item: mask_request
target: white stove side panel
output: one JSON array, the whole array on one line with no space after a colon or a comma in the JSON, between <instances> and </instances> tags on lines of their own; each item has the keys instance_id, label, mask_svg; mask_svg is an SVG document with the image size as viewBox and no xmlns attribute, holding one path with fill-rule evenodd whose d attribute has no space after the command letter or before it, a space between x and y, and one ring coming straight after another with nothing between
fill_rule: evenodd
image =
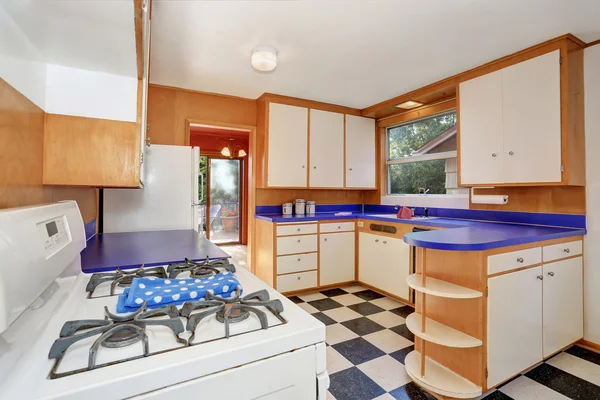
<instances>
[{"instance_id":1,"label":"white stove side panel","mask_svg":"<svg viewBox=\"0 0 600 400\"><path fill-rule=\"evenodd\" d=\"M317 392L316 361L315 346L310 346L297 351L266 359L190 381L133 397L138 400L156 400L189 399L201 398L227 400L253 399L270 400L299 400L314 399Z\"/></svg>"}]
</instances>

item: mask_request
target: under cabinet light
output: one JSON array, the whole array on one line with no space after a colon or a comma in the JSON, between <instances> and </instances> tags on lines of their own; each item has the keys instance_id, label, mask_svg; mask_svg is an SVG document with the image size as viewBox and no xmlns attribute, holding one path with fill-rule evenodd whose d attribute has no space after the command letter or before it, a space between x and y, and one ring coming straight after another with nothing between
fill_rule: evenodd
<instances>
[{"instance_id":1,"label":"under cabinet light","mask_svg":"<svg viewBox=\"0 0 600 400\"><path fill-rule=\"evenodd\" d=\"M404 102L395 106L395 107L405 109L411 109L422 106L424 104L416 101L409 100L409 101Z\"/></svg>"}]
</instances>

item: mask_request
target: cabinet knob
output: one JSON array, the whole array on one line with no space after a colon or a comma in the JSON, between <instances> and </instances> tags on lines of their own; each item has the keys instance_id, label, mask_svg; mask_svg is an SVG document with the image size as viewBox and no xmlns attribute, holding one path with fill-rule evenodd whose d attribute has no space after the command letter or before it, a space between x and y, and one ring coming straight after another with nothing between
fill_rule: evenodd
<instances>
[{"instance_id":1,"label":"cabinet knob","mask_svg":"<svg viewBox=\"0 0 600 400\"><path fill-rule=\"evenodd\" d=\"M513 151L509 151L509 155L512 155L510 156L514 155L514 152Z\"/></svg>"},{"instance_id":2,"label":"cabinet knob","mask_svg":"<svg viewBox=\"0 0 600 400\"><path fill-rule=\"evenodd\" d=\"M563 250L565 251L564 252L568 254L570 253L570 249L568 248L567 248Z\"/></svg>"},{"instance_id":3,"label":"cabinet knob","mask_svg":"<svg viewBox=\"0 0 600 400\"><path fill-rule=\"evenodd\" d=\"M349 167L349 171L352 171L354 169L350 168Z\"/></svg>"},{"instance_id":4,"label":"cabinet knob","mask_svg":"<svg viewBox=\"0 0 600 400\"><path fill-rule=\"evenodd\" d=\"M300 262L301 260L301 258L297 258L297 261Z\"/></svg>"},{"instance_id":5,"label":"cabinet knob","mask_svg":"<svg viewBox=\"0 0 600 400\"><path fill-rule=\"evenodd\" d=\"M496 153L492 153L492 157L497 157L497 154Z\"/></svg>"},{"instance_id":6,"label":"cabinet knob","mask_svg":"<svg viewBox=\"0 0 600 400\"><path fill-rule=\"evenodd\" d=\"M302 241L299 239L296 241L299 243Z\"/></svg>"},{"instance_id":7,"label":"cabinet knob","mask_svg":"<svg viewBox=\"0 0 600 400\"><path fill-rule=\"evenodd\" d=\"M383 244L386 244L387 242L388 241L383 241Z\"/></svg>"},{"instance_id":8,"label":"cabinet knob","mask_svg":"<svg viewBox=\"0 0 600 400\"><path fill-rule=\"evenodd\" d=\"M298 280L300 280L302 278L298 276L297 279Z\"/></svg>"},{"instance_id":9,"label":"cabinet knob","mask_svg":"<svg viewBox=\"0 0 600 400\"><path fill-rule=\"evenodd\" d=\"M324 237L324 241L327 241L329 239L325 238Z\"/></svg>"},{"instance_id":10,"label":"cabinet knob","mask_svg":"<svg viewBox=\"0 0 600 400\"><path fill-rule=\"evenodd\" d=\"M538 275L537 278L539 280L543 280L543 276L542 275Z\"/></svg>"},{"instance_id":11,"label":"cabinet knob","mask_svg":"<svg viewBox=\"0 0 600 400\"><path fill-rule=\"evenodd\" d=\"M524 262L524 259L522 257L518 257L520 258L517 258L517 262L522 263Z\"/></svg>"},{"instance_id":12,"label":"cabinet knob","mask_svg":"<svg viewBox=\"0 0 600 400\"><path fill-rule=\"evenodd\" d=\"M338 226L338 229L341 229L341 226Z\"/></svg>"},{"instance_id":13,"label":"cabinet knob","mask_svg":"<svg viewBox=\"0 0 600 400\"><path fill-rule=\"evenodd\" d=\"M549 272L548 273L549 276L554 276L554 272L551 271Z\"/></svg>"},{"instance_id":14,"label":"cabinet knob","mask_svg":"<svg viewBox=\"0 0 600 400\"><path fill-rule=\"evenodd\" d=\"M303 170L305 167L305 165L302 165Z\"/></svg>"},{"instance_id":15,"label":"cabinet knob","mask_svg":"<svg viewBox=\"0 0 600 400\"><path fill-rule=\"evenodd\" d=\"M313 165L313 169L316 169L318 167L314 166Z\"/></svg>"},{"instance_id":16,"label":"cabinet knob","mask_svg":"<svg viewBox=\"0 0 600 400\"><path fill-rule=\"evenodd\" d=\"M379 239L375 239L376 244L378 241L379 243Z\"/></svg>"},{"instance_id":17,"label":"cabinet knob","mask_svg":"<svg viewBox=\"0 0 600 400\"><path fill-rule=\"evenodd\" d=\"M297 228L297 231L300 232L301 230L301 228Z\"/></svg>"}]
</instances>

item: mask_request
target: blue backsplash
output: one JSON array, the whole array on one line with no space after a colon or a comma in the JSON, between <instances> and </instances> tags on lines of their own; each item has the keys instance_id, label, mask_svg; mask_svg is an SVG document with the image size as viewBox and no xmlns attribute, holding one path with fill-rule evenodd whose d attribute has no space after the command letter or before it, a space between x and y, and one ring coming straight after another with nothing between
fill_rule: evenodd
<instances>
[{"instance_id":1,"label":"blue backsplash","mask_svg":"<svg viewBox=\"0 0 600 400\"><path fill-rule=\"evenodd\" d=\"M85 233L86 237L86 241L90 239L94 236L96 235L96 219L94 219L84 224Z\"/></svg>"},{"instance_id":2,"label":"blue backsplash","mask_svg":"<svg viewBox=\"0 0 600 400\"><path fill-rule=\"evenodd\" d=\"M586 229L586 216L583 214L561 214L483 210L458 209L440 208L429 208L429 216L445 218L477 220L486 221L540 225L578 228L582 229ZM358 212L363 211L363 205L359 204L327 204L321 205L317 204L316 209L316 213L345 211ZM397 212L397 207L389 205L382 205L364 204L364 213L393 213ZM280 205L275 206L256 206L256 214L281 214L282 210ZM424 215L424 207L410 207L415 209L415 215Z\"/></svg>"}]
</instances>

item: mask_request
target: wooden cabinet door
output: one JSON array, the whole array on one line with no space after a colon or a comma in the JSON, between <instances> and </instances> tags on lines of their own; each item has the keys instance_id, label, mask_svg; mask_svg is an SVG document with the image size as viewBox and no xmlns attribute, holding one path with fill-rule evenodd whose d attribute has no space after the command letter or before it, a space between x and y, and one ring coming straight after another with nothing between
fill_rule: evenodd
<instances>
[{"instance_id":1,"label":"wooden cabinet door","mask_svg":"<svg viewBox=\"0 0 600 400\"><path fill-rule=\"evenodd\" d=\"M582 257L578 257L543 265L543 355L547 357L583 337L583 272Z\"/></svg>"},{"instance_id":2,"label":"wooden cabinet door","mask_svg":"<svg viewBox=\"0 0 600 400\"><path fill-rule=\"evenodd\" d=\"M487 383L488 387L492 387L542 360L542 279L542 267L540 266L488 279L488 378Z\"/></svg>"},{"instance_id":3,"label":"wooden cabinet door","mask_svg":"<svg viewBox=\"0 0 600 400\"><path fill-rule=\"evenodd\" d=\"M376 188L375 172L376 170L375 151L375 119L346 115L346 147L345 151L346 161L346 179L345 186L351 188Z\"/></svg>"},{"instance_id":4,"label":"wooden cabinet door","mask_svg":"<svg viewBox=\"0 0 600 400\"><path fill-rule=\"evenodd\" d=\"M409 288L406 279L409 274L410 264L410 246L401 239L393 238L383 236L380 237L381 249L381 266L385 272L381 284L383 286L377 288L404 299L408 300L409 294Z\"/></svg>"},{"instance_id":5,"label":"wooden cabinet door","mask_svg":"<svg viewBox=\"0 0 600 400\"><path fill-rule=\"evenodd\" d=\"M359 232L359 237L358 241L359 249L359 273L358 280L374 287L380 287L385 280L385 267L382 263L381 251L382 251L381 237L377 235L361 232Z\"/></svg>"},{"instance_id":6,"label":"wooden cabinet door","mask_svg":"<svg viewBox=\"0 0 600 400\"><path fill-rule=\"evenodd\" d=\"M319 253L320 261L320 285L322 286L351 281L355 280L355 232L345 232L343 233L320 234L320 241Z\"/></svg>"},{"instance_id":7,"label":"wooden cabinet door","mask_svg":"<svg viewBox=\"0 0 600 400\"><path fill-rule=\"evenodd\" d=\"M502 92L502 71L497 71L459 84L459 108L458 119L460 134L460 153L460 184L490 184L503 182L503 137Z\"/></svg>"},{"instance_id":8,"label":"wooden cabinet door","mask_svg":"<svg viewBox=\"0 0 600 400\"><path fill-rule=\"evenodd\" d=\"M502 105L504 144L504 183L551 182L561 182L561 113L560 90L560 51L557 50L508 67L502 70Z\"/></svg>"},{"instance_id":9,"label":"wooden cabinet door","mask_svg":"<svg viewBox=\"0 0 600 400\"><path fill-rule=\"evenodd\" d=\"M334 188L342 188L344 185L344 114L310 109L310 158L310 178L309 187Z\"/></svg>"},{"instance_id":10,"label":"wooden cabinet door","mask_svg":"<svg viewBox=\"0 0 600 400\"><path fill-rule=\"evenodd\" d=\"M269 103L268 150L268 186L275 187L307 187L308 114L308 109L304 108L274 103Z\"/></svg>"}]
</instances>

